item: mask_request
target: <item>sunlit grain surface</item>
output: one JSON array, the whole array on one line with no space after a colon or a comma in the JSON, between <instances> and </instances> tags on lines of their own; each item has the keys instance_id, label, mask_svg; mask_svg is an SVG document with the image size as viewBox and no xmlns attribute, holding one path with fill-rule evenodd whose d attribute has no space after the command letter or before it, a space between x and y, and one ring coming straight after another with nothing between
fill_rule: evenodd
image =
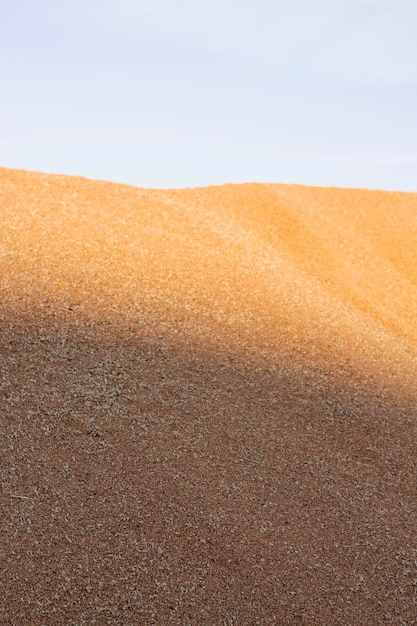
<instances>
[{"instance_id":1,"label":"sunlit grain surface","mask_svg":"<svg viewBox=\"0 0 417 626\"><path fill-rule=\"evenodd\" d=\"M417 194L253 184L182 190L146 190L84 179L0 169L0 245L1 501L0 624L15 625L276 625L347 625L414 624L417 612L416 370L417 316Z\"/></svg>"}]
</instances>

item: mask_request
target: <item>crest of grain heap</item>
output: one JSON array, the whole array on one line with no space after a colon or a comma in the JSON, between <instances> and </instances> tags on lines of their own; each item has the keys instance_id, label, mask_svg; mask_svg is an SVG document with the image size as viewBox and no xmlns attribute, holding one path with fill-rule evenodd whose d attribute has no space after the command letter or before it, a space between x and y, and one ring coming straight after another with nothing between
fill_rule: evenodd
<instances>
[{"instance_id":1,"label":"crest of grain heap","mask_svg":"<svg viewBox=\"0 0 417 626\"><path fill-rule=\"evenodd\" d=\"M254 184L180 190L147 190L83 179L2 169L0 173L0 275L1 466L2 623L37 624L250 624L411 623L415 616L416 428L417 194Z\"/></svg>"}]
</instances>

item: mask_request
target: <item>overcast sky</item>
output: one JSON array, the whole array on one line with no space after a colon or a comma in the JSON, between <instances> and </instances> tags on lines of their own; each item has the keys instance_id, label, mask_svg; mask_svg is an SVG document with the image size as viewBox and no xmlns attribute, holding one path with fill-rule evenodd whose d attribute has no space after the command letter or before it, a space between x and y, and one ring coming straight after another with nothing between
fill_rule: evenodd
<instances>
[{"instance_id":1,"label":"overcast sky","mask_svg":"<svg viewBox=\"0 0 417 626\"><path fill-rule=\"evenodd\" d=\"M247 181L297 183L312 185L364 187L417 191L417 0L0 0L0 165L10 167L104 179L146 187L184 187Z\"/></svg>"}]
</instances>

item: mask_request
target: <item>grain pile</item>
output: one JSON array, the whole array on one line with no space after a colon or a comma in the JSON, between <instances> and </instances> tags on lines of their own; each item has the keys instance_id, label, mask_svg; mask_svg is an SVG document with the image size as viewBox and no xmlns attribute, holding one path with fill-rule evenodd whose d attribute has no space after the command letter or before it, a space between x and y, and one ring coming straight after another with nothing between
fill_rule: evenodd
<instances>
[{"instance_id":1,"label":"grain pile","mask_svg":"<svg viewBox=\"0 0 417 626\"><path fill-rule=\"evenodd\" d=\"M182 190L146 190L84 179L0 169L0 472L0 625L149 625L408 625L417 623L417 455L416 424L417 324L417 194L253 184Z\"/></svg>"}]
</instances>

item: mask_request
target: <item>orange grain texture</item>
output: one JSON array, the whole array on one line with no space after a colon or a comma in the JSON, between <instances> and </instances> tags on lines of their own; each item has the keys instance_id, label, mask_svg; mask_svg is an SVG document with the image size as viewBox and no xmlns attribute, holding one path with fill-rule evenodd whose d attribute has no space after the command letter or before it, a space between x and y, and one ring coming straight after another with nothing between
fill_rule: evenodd
<instances>
[{"instance_id":1,"label":"orange grain texture","mask_svg":"<svg viewBox=\"0 0 417 626\"><path fill-rule=\"evenodd\" d=\"M417 309L417 194L265 184L227 185L200 189L148 190L72 177L0 169L0 472L0 624L11 625L276 625L408 625L417 623L417 443L416 439Z\"/></svg>"}]
</instances>

